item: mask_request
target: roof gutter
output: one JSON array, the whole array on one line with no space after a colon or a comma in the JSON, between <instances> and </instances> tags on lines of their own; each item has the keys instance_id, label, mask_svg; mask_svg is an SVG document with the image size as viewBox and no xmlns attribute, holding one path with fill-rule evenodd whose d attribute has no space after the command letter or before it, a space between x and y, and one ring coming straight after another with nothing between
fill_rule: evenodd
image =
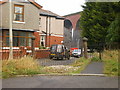
<instances>
[{"instance_id":1,"label":"roof gutter","mask_svg":"<svg viewBox=\"0 0 120 90\"><path fill-rule=\"evenodd\" d=\"M57 19L61 19L64 20L66 18L61 17L48 14L44 14L40 13L40 16L43 16L54 17Z\"/></svg>"},{"instance_id":2,"label":"roof gutter","mask_svg":"<svg viewBox=\"0 0 120 90\"><path fill-rule=\"evenodd\" d=\"M34 32L38 30L28 29L14 29L12 30L21 31L29 31ZM0 30L9 30L4 28L1 29L0 27Z\"/></svg>"},{"instance_id":3,"label":"roof gutter","mask_svg":"<svg viewBox=\"0 0 120 90\"><path fill-rule=\"evenodd\" d=\"M55 17L57 16L46 14L41 14L40 12L40 16L46 16L51 17Z\"/></svg>"}]
</instances>

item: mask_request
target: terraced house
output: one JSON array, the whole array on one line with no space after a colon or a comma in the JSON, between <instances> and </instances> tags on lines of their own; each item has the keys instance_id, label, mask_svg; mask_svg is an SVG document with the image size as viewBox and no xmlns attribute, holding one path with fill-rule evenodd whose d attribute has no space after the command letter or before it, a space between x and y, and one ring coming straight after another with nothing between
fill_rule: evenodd
<instances>
[{"instance_id":1,"label":"terraced house","mask_svg":"<svg viewBox=\"0 0 120 90\"><path fill-rule=\"evenodd\" d=\"M53 44L62 44L64 37L63 39L64 31L64 18L50 11L46 10L40 9L39 25L40 35L40 45L45 47L49 47Z\"/></svg>"}]
</instances>

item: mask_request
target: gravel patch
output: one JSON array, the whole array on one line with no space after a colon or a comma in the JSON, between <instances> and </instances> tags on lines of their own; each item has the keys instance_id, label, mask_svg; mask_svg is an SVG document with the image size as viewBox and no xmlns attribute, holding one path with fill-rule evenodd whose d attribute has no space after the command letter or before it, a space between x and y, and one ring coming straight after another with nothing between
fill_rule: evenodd
<instances>
[{"instance_id":1,"label":"gravel patch","mask_svg":"<svg viewBox=\"0 0 120 90\"><path fill-rule=\"evenodd\" d=\"M47 72L54 73L63 73L75 71L79 69L80 67L67 66L61 65L54 65L52 66L48 66L44 67L44 69L43 70Z\"/></svg>"}]
</instances>

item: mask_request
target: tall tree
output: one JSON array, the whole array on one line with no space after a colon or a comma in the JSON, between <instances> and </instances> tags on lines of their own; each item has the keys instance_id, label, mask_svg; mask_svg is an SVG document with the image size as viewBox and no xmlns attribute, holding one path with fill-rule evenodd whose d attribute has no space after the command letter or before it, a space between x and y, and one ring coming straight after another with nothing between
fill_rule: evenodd
<instances>
[{"instance_id":1,"label":"tall tree","mask_svg":"<svg viewBox=\"0 0 120 90\"><path fill-rule=\"evenodd\" d=\"M105 39L108 32L109 25L110 25L113 20L114 22L115 17L115 13L113 13L113 7L112 9L113 3L111 2L103 2L105 3L101 2L86 2L85 6L83 6L83 11L81 15L80 24L81 29L83 30L82 32L82 36L83 36L87 37L90 43L92 42L93 43L101 43L99 42L105 43Z\"/></svg>"},{"instance_id":2,"label":"tall tree","mask_svg":"<svg viewBox=\"0 0 120 90\"><path fill-rule=\"evenodd\" d=\"M115 19L110 25L108 29L108 33L106 37L106 42L110 44L115 42L119 42L120 38L120 2L116 3L114 3L112 9L113 7L113 12L114 12L116 17L115 18Z\"/></svg>"}]
</instances>

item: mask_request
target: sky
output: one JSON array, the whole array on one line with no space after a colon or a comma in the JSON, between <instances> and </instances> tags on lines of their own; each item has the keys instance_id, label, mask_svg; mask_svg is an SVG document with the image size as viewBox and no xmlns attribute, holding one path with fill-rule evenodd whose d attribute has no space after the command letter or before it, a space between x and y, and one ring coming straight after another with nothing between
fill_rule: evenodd
<instances>
[{"instance_id":1,"label":"sky","mask_svg":"<svg viewBox=\"0 0 120 90\"><path fill-rule=\"evenodd\" d=\"M42 7L43 5L43 9L51 11L61 16L68 15L69 14L78 12L83 10L81 6L82 5L84 5L85 1L86 0L36 0Z\"/></svg>"}]
</instances>

